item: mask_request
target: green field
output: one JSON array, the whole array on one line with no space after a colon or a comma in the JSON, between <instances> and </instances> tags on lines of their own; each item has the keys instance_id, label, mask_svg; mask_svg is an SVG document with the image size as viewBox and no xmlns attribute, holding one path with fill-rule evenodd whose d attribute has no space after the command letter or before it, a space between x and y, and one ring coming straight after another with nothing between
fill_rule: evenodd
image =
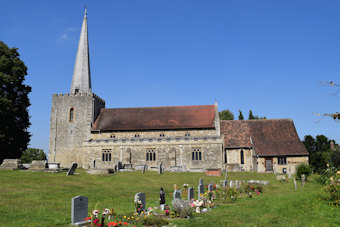
<instances>
[{"instance_id":1,"label":"green field","mask_svg":"<svg viewBox=\"0 0 340 227\"><path fill-rule=\"evenodd\" d=\"M74 176L66 176L65 171L60 174L11 170L0 170L0 226L67 226L71 221L71 198L80 195L87 196L89 200L89 212L98 203L98 208L114 208L118 214L130 214L134 209L134 194L140 192L146 193L146 206L156 206L159 198L159 188L163 187L167 195L166 202L170 205L174 183L180 186L185 183L195 188L195 195L199 178L203 179L205 183L218 182L225 177L210 177L202 173L165 173L160 175L156 172L148 172L144 174L140 172L123 172L110 176L100 176L88 175L84 170L78 169ZM340 207L331 207L328 203L320 198L324 187L314 182L312 176L304 187L299 186L295 191L293 182L285 183L278 182L273 174L245 173L228 173L228 180L267 180L271 183L264 187L264 192L251 198L241 197L233 204L220 204L209 213L196 215L194 219L175 219L169 221L179 226L340 226Z\"/></svg>"}]
</instances>

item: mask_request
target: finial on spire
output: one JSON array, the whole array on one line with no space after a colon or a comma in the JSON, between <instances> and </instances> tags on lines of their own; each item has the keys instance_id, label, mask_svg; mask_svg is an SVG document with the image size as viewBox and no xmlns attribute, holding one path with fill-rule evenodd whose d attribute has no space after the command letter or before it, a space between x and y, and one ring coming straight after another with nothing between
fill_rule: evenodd
<instances>
[{"instance_id":1,"label":"finial on spire","mask_svg":"<svg viewBox=\"0 0 340 227\"><path fill-rule=\"evenodd\" d=\"M85 5L85 11L84 16L87 17L87 7Z\"/></svg>"}]
</instances>

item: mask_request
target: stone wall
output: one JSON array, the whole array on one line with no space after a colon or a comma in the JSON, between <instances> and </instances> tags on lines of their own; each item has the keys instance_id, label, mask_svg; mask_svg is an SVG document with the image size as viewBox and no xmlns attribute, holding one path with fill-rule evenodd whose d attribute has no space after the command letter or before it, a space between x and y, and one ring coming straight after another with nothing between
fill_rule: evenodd
<instances>
[{"instance_id":1,"label":"stone wall","mask_svg":"<svg viewBox=\"0 0 340 227\"><path fill-rule=\"evenodd\" d=\"M91 134L90 130L95 119L98 114L100 109L105 107L105 102L93 93L79 93L75 94L70 94L52 95L52 102L50 126L49 153L49 162L60 163L62 167L69 167L74 162L81 164L82 158L82 148L83 142L90 139ZM70 122L70 111L73 107L73 120Z\"/></svg>"},{"instance_id":2,"label":"stone wall","mask_svg":"<svg viewBox=\"0 0 340 227\"><path fill-rule=\"evenodd\" d=\"M162 162L165 170L170 170L170 166L181 166L188 171L203 171L208 168L222 168L222 146L223 142L221 137L216 136L212 136L216 130L207 130L199 131L191 130L189 135L198 135L188 137L182 136L186 131L172 131L165 131L142 132L139 138L134 138L134 132L122 133L118 135L125 135L126 137L122 139L101 139L89 141L84 143L84 158L83 163L88 163L82 167L86 168L93 168L95 163L95 168L113 168L115 164L119 161L125 164L130 163L134 165L142 165L147 164L149 170L155 170L159 167L159 163ZM156 161L146 161L146 154L149 149L154 149L156 156ZM194 148L198 148L201 153L201 160L192 160L192 153ZM111 152L111 161L102 161L103 150ZM161 132L172 137L158 137ZM103 138L107 138L107 134L101 134ZM98 134L93 137L98 138Z\"/></svg>"},{"instance_id":3,"label":"stone wall","mask_svg":"<svg viewBox=\"0 0 340 227\"><path fill-rule=\"evenodd\" d=\"M229 165L228 171L230 168L231 172L233 170L231 168L235 166L235 164L239 165L239 170L242 171L253 171L254 169L254 153L253 149L249 148L242 148L237 149L225 149L224 152L227 152L227 162L225 162L225 157L223 153L223 157L224 167L225 168ZM244 156L244 164L241 164L241 150L243 150Z\"/></svg>"},{"instance_id":4,"label":"stone wall","mask_svg":"<svg viewBox=\"0 0 340 227\"><path fill-rule=\"evenodd\" d=\"M284 169L285 167L288 174L290 168L291 174L295 174L295 169L298 164L303 163L307 163L308 165L308 156L299 156L291 157L287 156L286 158L287 164L284 165L278 164L278 157L272 157L273 167L273 172L276 173L283 173L283 167ZM265 158L263 157L259 157L258 160L258 172L266 172L265 162Z\"/></svg>"}]
</instances>

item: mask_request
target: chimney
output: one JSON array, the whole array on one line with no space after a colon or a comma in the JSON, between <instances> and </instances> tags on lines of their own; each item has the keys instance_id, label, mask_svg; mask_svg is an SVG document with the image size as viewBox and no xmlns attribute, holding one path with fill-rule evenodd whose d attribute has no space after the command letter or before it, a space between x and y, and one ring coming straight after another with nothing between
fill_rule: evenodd
<instances>
[{"instance_id":1,"label":"chimney","mask_svg":"<svg viewBox=\"0 0 340 227\"><path fill-rule=\"evenodd\" d=\"M330 149L333 150L335 149L335 146L333 141L331 141L330 144Z\"/></svg>"}]
</instances>

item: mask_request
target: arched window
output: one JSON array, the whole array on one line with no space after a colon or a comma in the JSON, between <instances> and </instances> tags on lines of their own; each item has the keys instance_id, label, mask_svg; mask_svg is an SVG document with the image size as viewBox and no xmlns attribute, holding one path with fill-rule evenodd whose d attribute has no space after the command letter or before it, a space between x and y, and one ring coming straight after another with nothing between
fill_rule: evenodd
<instances>
[{"instance_id":1,"label":"arched window","mask_svg":"<svg viewBox=\"0 0 340 227\"><path fill-rule=\"evenodd\" d=\"M102 161L105 162L111 161L112 159L111 149L103 149L102 152Z\"/></svg>"},{"instance_id":2,"label":"arched window","mask_svg":"<svg viewBox=\"0 0 340 227\"><path fill-rule=\"evenodd\" d=\"M74 108L72 107L69 111L69 122L73 122L74 120Z\"/></svg>"},{"instance_id":3,"label":"arched window","mask_svg":"<svg viewBox=\"0 0 340 227\"><path fill-rule=\"evenodd\" d=\"M242 149L240 153L241 164L244 164L244 152Z\"/></svg>"},{"instance_id":4,"label":"arched window","mask_svg":"<svg viewBox=\"0 0 340 227\"><path fill-rule=\"evenodd\" d=\"M146 154L146 161L156 161L156 153L154 148L148 148Z\"/></svg>"},{"instance_id":5,"label":"arched window","mask_svg":"<svg viewBox=\"0 0 340 227\"><path fill-rule=\"evenodd\" d=\"M202 153L199 147L194 147L196 148L192 148L192 159L193 161L202 160Z\"/></svg>"}]
</instances>

